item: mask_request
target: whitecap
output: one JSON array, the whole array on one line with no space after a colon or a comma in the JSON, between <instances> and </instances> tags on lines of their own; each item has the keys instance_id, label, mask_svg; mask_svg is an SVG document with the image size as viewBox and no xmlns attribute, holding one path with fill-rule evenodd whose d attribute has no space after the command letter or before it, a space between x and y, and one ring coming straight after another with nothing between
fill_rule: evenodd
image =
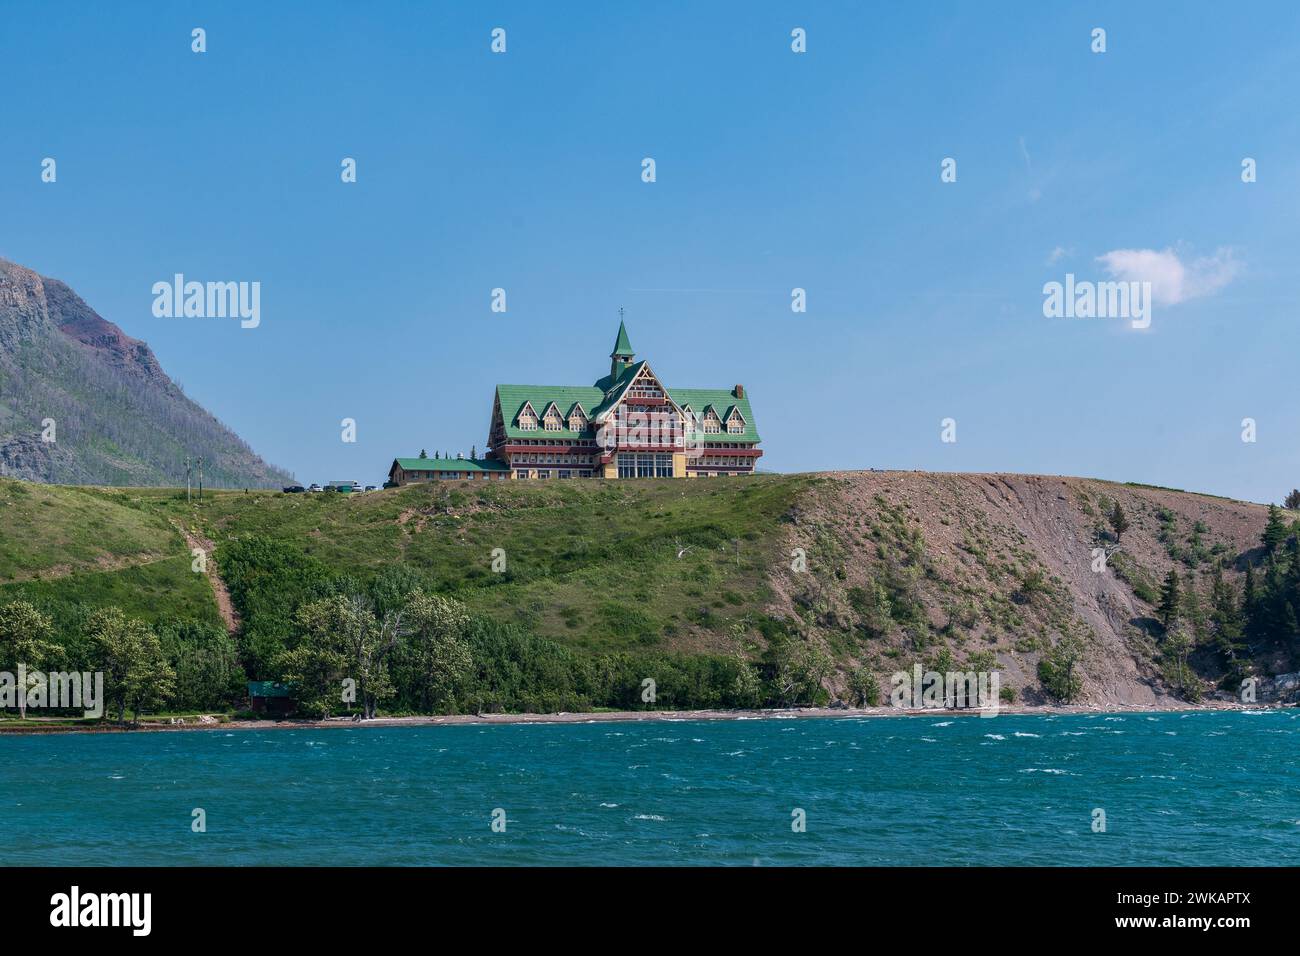
<instances>
[{"instance_id":1,"label":"whitecap","mask_svg":"<svg viewBox=\"0 0 1300 956\"><path fill-rule=\"evenodd\" d=\"M1077 776L1079 775L1063 769L1049 768L1028 768L1018 771L1021 773L1043 773L1055 775L1066 775Z\"/></svg>"}]
</instances>

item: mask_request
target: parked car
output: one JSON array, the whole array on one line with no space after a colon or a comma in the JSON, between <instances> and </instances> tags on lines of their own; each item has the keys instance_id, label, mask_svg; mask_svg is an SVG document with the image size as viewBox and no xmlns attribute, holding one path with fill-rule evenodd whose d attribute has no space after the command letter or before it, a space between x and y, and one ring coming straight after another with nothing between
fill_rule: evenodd
<instances>
[{"instance_id":1,"label":"parked car","mask_svg":"<svg viewBox=\"0 0 1300 956\"><path fill-rule=\"evenodd\" d=\"M367 492L374 491L378 490L376 485L368 485L365 489Z\"/></svg>"},{"instance_id":2,"label":"parked car","mask_svg":"<svg viewBox=\"0 0 1300 956\"><path fill-rule=\"evenodd\" d=\"M320 492L323 490L319 484L313 483L308 487L307 491L311 493Z\"/></svg>"},{"instance_id":3,"label":"parked car","mask_svg":"<svg viewBox=\"0 0 1300 956\"><path fill-rule=\"evenodd\" d=\"M303 493L306 489L300 485L290 485L283 488L283 493Z\"/></svg>"}]
</instances>

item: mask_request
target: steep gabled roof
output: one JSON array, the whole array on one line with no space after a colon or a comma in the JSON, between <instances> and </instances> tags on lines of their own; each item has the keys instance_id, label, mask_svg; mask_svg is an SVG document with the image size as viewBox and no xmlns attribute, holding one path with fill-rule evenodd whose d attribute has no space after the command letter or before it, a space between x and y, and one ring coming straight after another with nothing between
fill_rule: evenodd
<instances>
[{"instance_id":1,"label":"steep gabled roof","mask_svg":"<svg viewBox=\"0 0 1300 956\"><path fill-rule=\"evenodd\" d=\"M605 394L599 406L593 409L591 415L592 420L596 420L616 405L636 377L640 370L648 364L645 359L628 367L618 378Z\"/></svg>"},{"instance_id":2,"label":"steep gabled roof","mask_svg":"<svg viewBox=\"0 0 1300 956\"><path fill-rule=\"evenodd\" d=\"M516 426L518 412L527 404L532 404L534 411L538 407L547 408L553 401L560 409L580 403L584 409L590 410L604 399L604 392L599 388L592 386L558 386L498 384L496 388L496 394L502 413L502 421L507 438L539 438L537 431L523 431ZM594 432L588 428L576 433L566 428L559 431L545 432L548 437L573 439L580 438L589 439L594 437ZM568 415L563 417L567 426Z\"/></svg>"},{"instance_id":3,"label":"steep gabled roof","mask_svg":"<svg viewBox=\"0 0 1300 956\"><path fill-rule=\"evenodd\" d=\"M747 389L745 398L737 398L731 389L699 389L669 388L670 397L680 406L690 405L694 409L698 409L697 418L703 421L705 408L709 406L713 407L716 415L718 408L726 409L728 415L732 408L738 409L745 421L744 432L733 434L724 433L720 436L706 436L708 440L720 440L750 442L757 442L761 440L756 430L755 419L749 400ZM723 414L719 419L725 423L726 418Z\"/></svg>"}]
</instances>

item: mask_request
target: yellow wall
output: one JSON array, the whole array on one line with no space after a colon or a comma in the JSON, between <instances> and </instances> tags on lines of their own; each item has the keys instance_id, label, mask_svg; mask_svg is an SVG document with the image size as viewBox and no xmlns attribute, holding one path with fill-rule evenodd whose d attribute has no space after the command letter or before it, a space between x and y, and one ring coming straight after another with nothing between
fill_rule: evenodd
<instances>
[{"instance_id":1,"label":"yellow wall","mask_svg":"<svg viewBox=\"0 0 1300 956\"><path fill-rule=\"evenodd\" d=\"M673 453L672 458L672 473L674 478L682 478L686 477L686 457L685 453Z\"/></svg>"}]
</instances>

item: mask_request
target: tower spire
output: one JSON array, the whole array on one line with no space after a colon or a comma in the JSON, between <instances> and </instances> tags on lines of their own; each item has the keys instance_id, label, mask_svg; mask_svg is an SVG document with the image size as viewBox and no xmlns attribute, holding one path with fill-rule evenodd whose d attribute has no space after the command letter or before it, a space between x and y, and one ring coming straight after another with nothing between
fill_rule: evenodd
<instances>
[{"instance_id":1,"label":"tower spire","mask_svg":"<svg viewBox=\"0 0 1300 956\"><path fill-rule=\"evenodd\" d=\"M616 380L624 370L632 365L634 355L623 319L624 310L620 308L620 323L615 344L610 356L611 360L611 377Z\"/></svg>"},{"instance_id":2,"label":"tower spire","mask_svg":"<svg viewBox=\"0 0 1300 956\"><path fill-rule=\"evenodd\" d=\"M610 377L616 379L628 368L632 367L632 342L628 337L628 326L623 324L623 311L620 307L619 314L619 335L614 340L614 351L610 352Z\"/></svg>"}]
</instances>

